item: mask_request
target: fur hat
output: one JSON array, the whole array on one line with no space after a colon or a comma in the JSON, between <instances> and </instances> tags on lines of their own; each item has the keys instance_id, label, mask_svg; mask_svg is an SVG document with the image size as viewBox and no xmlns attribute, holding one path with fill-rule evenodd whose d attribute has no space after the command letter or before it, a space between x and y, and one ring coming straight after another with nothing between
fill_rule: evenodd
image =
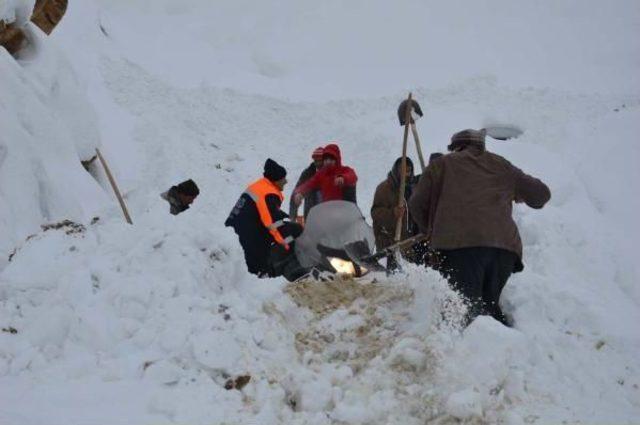
<instances>
[{"instance_id":1,"label":"fur hat","mask_svg":"<svg viewBox=\"0 0 640 425\"><path fill-rule=\"evenodd\" d=\"M467 129L462 131L461 131L454 134L451 139L451 143L447 147L449 151L455 151L461 148L466 147L471 145L479 147L484 150L485 145L486 129L479 130Z\"/></svg>"}]
</instances>

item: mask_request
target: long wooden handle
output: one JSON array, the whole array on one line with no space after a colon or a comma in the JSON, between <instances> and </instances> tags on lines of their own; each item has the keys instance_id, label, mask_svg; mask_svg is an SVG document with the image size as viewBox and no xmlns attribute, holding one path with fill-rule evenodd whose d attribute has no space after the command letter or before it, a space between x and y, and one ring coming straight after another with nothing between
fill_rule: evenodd
<instances>
[{"instance_id":1,"label":"long wooden handle","mask_svg":"<svg viewBox=\"0 0 640 425\"><path fill-rule=\"evenodd\" d=\"M376 252L376 253L366 257L365 257L360 260L366 261L373 260L377 260L381 259L399 249L412 244L423 241L428 239L426 235L422 234L418 234L411 237L402 241L396 242L380 251Z\"/></svg>"},{"instance_id":2,"label":"long wooden handle","mask_svg":"<svg viewBox=\"0 0 640 425\"><path fill-rule=\"evenodd\" d=\"M406 110L405 111L405 124L403 140L403 144L401 168L401 179L398 197L398 208L403 207L405 202L404 195L406 184L406 158L408 134L411 119L412 101L412 94L409 93ZM403 218L403 214L397 218L394 241L397 242L401 240L401 231Z\"/></svg>"},{"instance_id":3,"label":"long wooden handle","mask_svg":"<svg viewBox=\"0 0 640 425\"><path fill-rule=\"evenodd\" d=\"M422 171L424 171L426 167L421 147L421 145L419 137L415 123L412 123L411 126L412 133L416 144L417 153L418 155Z\"/></svg>"},{"instance_id":4,"label":"long wooden handle","mask_svg":"<svg viewBox=\"0 0 640 425\"><path fill-rule=\"evenodd\" d=\"M116 196L124 215L125 219L129 224L133 224L125 203L123 199L113 176L105 160L101 154L98 148L96 148L96 153L98 158L103 166L111 186Z\"/></svg>"}]
</instances>

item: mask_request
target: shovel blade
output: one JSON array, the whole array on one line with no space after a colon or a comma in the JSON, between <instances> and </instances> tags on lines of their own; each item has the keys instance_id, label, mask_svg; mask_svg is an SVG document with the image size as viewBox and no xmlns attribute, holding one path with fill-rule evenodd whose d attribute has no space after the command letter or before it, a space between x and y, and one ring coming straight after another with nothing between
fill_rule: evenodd
<instances>
[{"instance_id":1,"label":"shovel blade","mask_svg":"<svg viewBox=\"0 0 640 425\"><path fill-rule=\"evenodd\" d=\"M492 126L484 128L486 135L494 139L503 141L513 139L518 137L523 134L522 130L516 127L502 126Z\"/></svg>"},{"instance_id":2,"label":"shovel blade","mask_svg":"<svg viewBox=\"0 0 640 425\"><path fill-rule=\"evenodd\" d=\"M385 271L386 269L381 265L378 262L372 255L368 242L364 240L348 243L344 245L344 250L351 260L357 265L370 271Z\"/></svg>"}]
</instances>

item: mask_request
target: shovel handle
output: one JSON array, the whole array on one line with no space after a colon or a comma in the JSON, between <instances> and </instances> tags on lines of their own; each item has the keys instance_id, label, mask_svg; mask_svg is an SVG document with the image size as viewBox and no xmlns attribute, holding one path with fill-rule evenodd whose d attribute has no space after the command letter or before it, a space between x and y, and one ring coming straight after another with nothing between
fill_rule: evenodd
<instances>
[{"instance_id":1,"label":"shovel handle","mask_svg":"<svg viewBox=\"0 0 640 425\"><path fill-rule=\"evenodd\" d=\"M124 216L127 223L133 224L127 208L116 182L105 160L101 154L100 150L96 147L96 154L104 169L110 184L114 192L122 210Z\"/></svg>"},{"instance_id":2,"label":"shovel handle","mask_svg":"<svg viewBox=\"0 0 640 425\"><path fill-rule=\"evenodd\" d=\"M415 141L416 147L417 152L421 167L421 170L424 171L426 167L421 147L421 145L419 137L415 123L412 123L411 126L412 133Z\"/></svg>"},{"instance_id":3,"label":"shovel handle","mask_svg":"<svg viewBox=\"0 0 640 425\"><path fill-rule=\"evenodd\" d=\"M412 104L412 93L409 93L407 101L407 105L411 105L405 109L405 122L403 140L402 158L401 167L401 179L398 197L398 208L402 208L404 204L404 195L406 184L406 159L408 135L409 127L410 127ZM400 215L397 220L396 225L394 242L399 242L401 238L402 221L404 216Z\"/></svg>"},{"instance_id":4,"label":"shovel handle","mask_svg":"<svg viewBox=\"0 0 640 425\"><path fill-rule=\"evenodd\" d=\"M392 253L397 249L403 248L404 246L409 245L426 240L428 239L427 235L422 234L418 234L399 242L393 244L369 256L361 258L361 261L376 261L383 258Z\"/></svg>"}]
</instances>

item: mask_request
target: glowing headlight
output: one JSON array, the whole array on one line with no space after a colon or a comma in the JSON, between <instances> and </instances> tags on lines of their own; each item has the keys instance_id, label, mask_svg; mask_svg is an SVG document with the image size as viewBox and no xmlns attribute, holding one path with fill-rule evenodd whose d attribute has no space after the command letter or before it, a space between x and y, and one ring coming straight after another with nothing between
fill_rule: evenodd
<instances>
[{"instance_id":1,"label":"glowing headlight","mask_svg":"<svg viewBox=\"0 0 640 425\"><path fill-rule=\"evenodd\" d=\"M354 265L351 261L346 261L342 259L335 257L329 257L329 261L331 265L339 274L352 275L352 276L356 275L356 271Z\"/></svg>"}]
</instances>

